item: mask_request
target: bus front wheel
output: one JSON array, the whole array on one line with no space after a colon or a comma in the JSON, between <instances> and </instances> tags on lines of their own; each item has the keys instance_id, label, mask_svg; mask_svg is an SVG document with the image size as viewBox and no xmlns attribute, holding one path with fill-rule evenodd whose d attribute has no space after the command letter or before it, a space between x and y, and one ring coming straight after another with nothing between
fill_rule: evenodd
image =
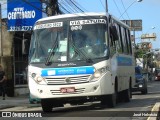
<instances>
[{"instance_id":1,"label":"bus front wheel","mask_svg":"<svg viewBox=\"0 0 160 120\"><path fill-rule=\"evenodd\" d=\"M49 102L46 100L41 100L41 105L44 113L45 112L51 112L53 107L50 103L51 102Z\"/></svg>"},{"instance_id":2,"label":"bus front wheel","mask_svg":"<svg viewBox=\"0 0 160 120\"><path fill-rule=\"evenodd\" d=\"M101 102L102 105L106 105L111 108L116 106L117 102L117 92L114 93L110 95L106 95L102 97Z\"/></svg>"},{"instance_id":3,"label":"bus front wheel","mask_svg":"<svg viewBox=\"0 0 160 120\"><path fill-rule=\"evenodd\" d=\"M108 96L108 107L110 107L111 108L116 106L117 102L117 92L114 93Z\"/></svg>"}]
</instances>

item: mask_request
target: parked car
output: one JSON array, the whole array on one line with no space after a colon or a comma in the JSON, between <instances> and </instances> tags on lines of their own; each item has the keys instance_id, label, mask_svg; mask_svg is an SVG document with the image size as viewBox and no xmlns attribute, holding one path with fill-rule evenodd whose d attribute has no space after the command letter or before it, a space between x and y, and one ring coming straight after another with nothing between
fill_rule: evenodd
<instances>
[{"instance_id":1,"label":"parked car","mask_svg":"<svg viewBox=\"0 0 160 120\"><path fill-rule=\"evenodd\" d=\"M155 80L160 80L160 67L159 69L155 69Z\"/></svg>"},{"instance_id":2,"label":"parked car","mask_svg":"<svg viewBox=\"0 0 160 120\"><path fill-rule=\"evenodd\" d=\"M141 91L142 94L147 94L148 93L147 82L146 73L143 73L142 68L143 67L137 66L135 68L135 75L136 83L133 89L132 90L133 92L137 91Z\"/></svg>"}]
</instances>

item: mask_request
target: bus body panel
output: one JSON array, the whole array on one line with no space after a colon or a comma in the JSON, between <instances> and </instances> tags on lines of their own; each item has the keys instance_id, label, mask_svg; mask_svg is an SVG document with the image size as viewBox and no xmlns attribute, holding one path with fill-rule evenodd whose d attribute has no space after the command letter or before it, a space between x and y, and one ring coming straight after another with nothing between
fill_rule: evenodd
<instances>
[{"instance_id":1,"label":"bus body panel","mask_svg":"<svg viewBox=\"0 0 160 120\"><path fill-rule=\"evenodd\" d=\"M114 91L113 87L111 86L115 85L111 82L111 75L110 71L107 71L104 75L99 78L100 79L94 82L81 83L77 84L53 85L42 84L42 85L36 83L31 76L30 74L29 77L29 85L30 93L32 98L51 98L72 97L89 96L96 96L112 94ZM74 93L64 93L64 94L60 92L60 89L63 88L70 88L73 87L77 90L75 91L80 91L80 94L79 92L72 94ZM40 71L44 70L41 68L39 68L31 66L30 65L29 70L31 73L37 71L37 74L40 74ZM68 76L63 76L63 79L65 77L77 77L77 75L70 75ZM98 65L97 63L95 66L101 66L99 65L105 62L103 62ZM54 78L53 76L49 76L50 78ZM61 78L62 76L58 76L58 78ZM80 77L83 75L78 75ZM57 76L54 77L57 78ZM57 95L56 93L57 91Z\"/></svg>"},{"instance_id":2,"label":"bus body panel","mask_svg":"<svg viewBox=\"0 0 160 120\"><path fill-rule=\"evenodd\" d=\"M32 44L30 53L31 55L31 63L28 67L28 82L29 86L30 94L32 98L38 98L46 100L49 99L53 99L74 98L104 96L113 95L117 92L125 91L124 93L127 97L129 88L134 86L135 82L135 73L134 69L135 63L134 57L131 49L129 51L129 47L131 48L131 44L129 45L129 31L129 27L122 22L108 14L101 14L94 13L90 14L65 15L55 16L38 20L34 28L35 34L31 43ZM112 40L113 35L110 30L111 21L115 21L115 22L121 31L123 27L124 28L122 32L123 33L118 36L122 43L122 36L126 38L128 53L118 53L116 47L110 45L115 45L116 40ZM81 46L76 46L76 42L72 42L77 38L83 37L83 34L77 34L81 32L87 33L84 37L93 37L94 34L90 36L91 32L100 35L98 35L93 38L99 38L98 40L89 39L91 41L85 44ZM63 74L56 74L56 70L63 70L61 71L71 70L71 74L63 72ZM45 53L49 56L47 61L46 58L41 59L42 55L37 52ZM81 68L85 69L84 73L80 73L73 71L77 69L83 70ZM85 38L81 38L78 44L85 43ZM97 54L92 54L95 48L98 52ZM71 56L78 54L76 57L70 58ZM94 48L92 51L89 46L89 45ZM98 30L97 33L91 30ZM91 67L91 71L87 70ZM98 77L94 77L100 73ZM42 45L41 48L37 46ZM82 46L87 48L85 50ZM64 32L66 34L60 34ZM44 46L48 41L48 44ZM42 82L38 82L39 79ZM36 49L36 47L39 48L41 49ZM99 39L102 39L101 42ZM103 51L105 48L105 52ZM58 58L60 55L60 59ZM49 35L48 30L50 33ZM55 82L58 81L58 83Z\"/></svg>"},{"instance_id":3,"label":"bus body panel","mask_svg":"<svg viewBox=\"0 0 160 120\"><path fill-rule=\"evenodd\" d=\"M104 95L108 95L113 93L112 88L112 87L109 80L104 82L107 84L106 86L105 84L105 89L102 89L102 88L104 84L100 84L100 82L99 81L91 83L78 84L70 85L57 85L59 86L51 85L36 85L38 84L34 82L36 81L30 79L30 81L29 85L31 86L30 89L30 93L33 99L34 98L55 98L72 97L91 96L97 96ZM69 87L73 87L77 90L75 91L81 90L82 91L79 91L83 93L77 93L76 95L76 92L74 93L68 93L64 94L60 92L60 88L67 88ZM108 85L109 83L110 85L109 87ZM31 87L34 86L36 87ZM40 92L43 91L42 93ZM55 90L55 94L54 92Z\"/></svg>"}]
</instances>

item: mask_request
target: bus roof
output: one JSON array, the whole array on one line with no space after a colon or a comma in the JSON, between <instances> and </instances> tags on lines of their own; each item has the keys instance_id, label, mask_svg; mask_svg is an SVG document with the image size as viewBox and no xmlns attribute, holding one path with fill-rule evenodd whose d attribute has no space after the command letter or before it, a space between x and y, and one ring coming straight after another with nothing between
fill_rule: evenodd
<instances>
[{"instance_id":1,"label":"bus roof","mask_svg":"<svg viewBox=\"0 0 160 120\"><path fill-rule=\"evenodd\" d=\"M114 16L112 16L112 19L125 27L129 29L129 26L125 23L120 20Z\"/></svg>"},{"instance_id":2,"label":"bus roof","mask_svg":"<svg viewBox=\"0 0 160 120\"><path fill-rule=\"evenodd\" d=\"M104 13L97 13L91 12L93 13L80 13L68 14L64 14L53 16L43 18L38 20L37 22L41 21L50 20L62 18L68 18L73 17L86 16L106 16L107 14L103 12Z\"/></svg>"},{"instance_id":3,"label":"bus roof","mask_svg":"<svg viewBox=\"0 0 160 120\"><path fill-rule=\"evenodd\" d=\"M42 18L36 21L37 22L43 21L56 19L65 18L69 18L83 16L107 16L111 15L112 19L116 21L120 24L128 28L130 27L123 22L118 19L114 16L110 14L103 12L87 12L85 13L81 13L67 14L62 14L48 17Z\"/></svg>"}]
</instances>

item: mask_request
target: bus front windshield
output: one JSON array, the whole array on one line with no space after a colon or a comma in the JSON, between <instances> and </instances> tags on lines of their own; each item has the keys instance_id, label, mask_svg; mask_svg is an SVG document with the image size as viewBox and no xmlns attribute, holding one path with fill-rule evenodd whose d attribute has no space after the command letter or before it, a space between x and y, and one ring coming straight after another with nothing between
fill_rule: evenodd
<instances>
[{"instance_id":1,"label":"bus front windshield","mask_svg":"<svg viewBox=\"0 0 160 120\"><path fill-rule=\"evenodd\" d=\"M34 30L32 37L30 49L30 61L31 63L44 62L42 63L51 62L57 62L74 61L78 61L90 59L92 60L105 57L108 55L108 50L106 37L106 23L99 23L89 24L79 25L71 24L71 21L65 21L59 20L58 22L39 24L35 25ZM90 21L90 18L86 20Z\"/></svg>"}]
</instances>

